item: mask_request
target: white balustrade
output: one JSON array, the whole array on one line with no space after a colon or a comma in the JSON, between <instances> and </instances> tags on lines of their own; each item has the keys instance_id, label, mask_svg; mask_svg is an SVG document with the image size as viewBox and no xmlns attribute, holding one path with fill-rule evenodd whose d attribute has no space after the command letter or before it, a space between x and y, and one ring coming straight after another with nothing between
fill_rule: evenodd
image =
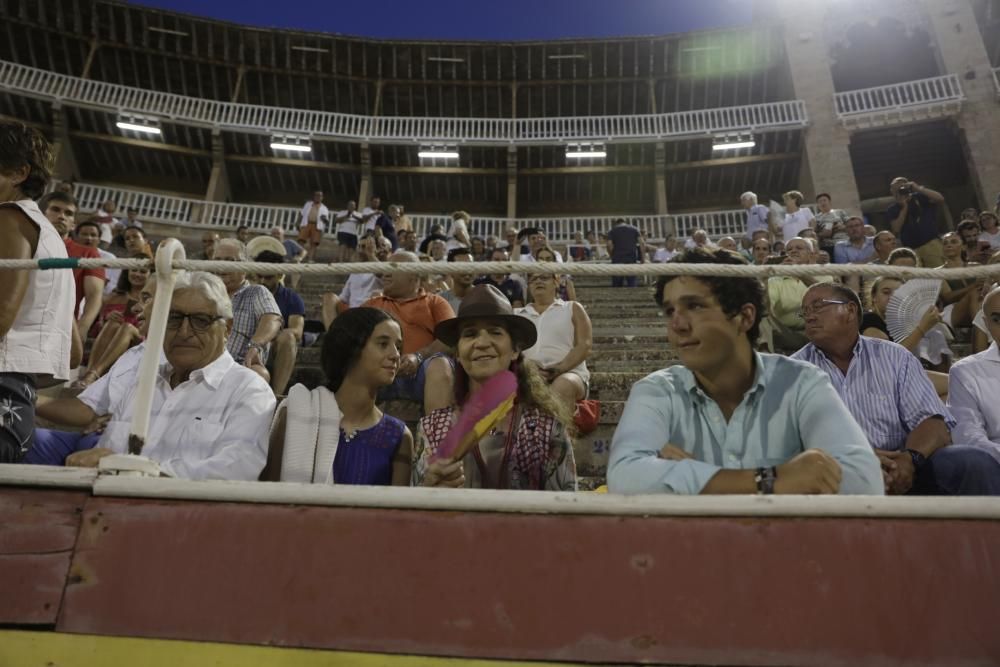
<instances>
[{"instance_id":1,"label":"white balustrade","mask_svg":"<svg viewBox=\"0 0 1000 667\"><path fill-rule=\"evenodd\" d=\"M907 110L915 110L957 103L965 99L958 76L953 73L942 76L876 87L840 92L834 95L838 117L844 120L850 117L883 112Z\"/></svg>"},{"instance_id":2,"label":"white balustrade","mask_svg":"<svg viewBox=\"0 0 1000 667\"><path fill-rule=\"evenodd\" d=\"M104 202L110 200L116 203L120 213L129 207L136 208L138 220L180 226L233 230L242 224L259 234L267 233L275 226L280 226L288 232L298 232L302 208L213 202L151 193L124 188L82 183L75 183L74 192L81 215L95 211ZM721 211L667 215L628 215L574 216L515 219L473 216L469 231L472 236L494 236L502 240L507 228L538 227L554 243L567 243L573 240L576 233L607 232L618 218L623 218L644 232L649 239L658 240L673 235L683 239L697 229L704 229L712 239L728 235L739 237L745 230L745 210L737 209ZM418 237L426 236L435 224L446 230L451 216L443 214L409 214ZM334 230L327 228L327 236L334 237Z\"/></svg>"},{"instance_id":3,"label":"white balustrade","mask_svg":"<svg viewBox=\"0 0 1000 667\"><path fill-rule=\"evenodd\" d=\"M804 102L797 100L649 115L597 116L515 119L414 117L375 117L218 101L147 90L60 74L6 61L0 61L0 87L24 95L112 112L129 112L150 115L183 124L254 133L285 132L364 142L389 144L431 142L476 145L519 144L546 144L593 140L608 142L653 142L739 131L767 131L807 126L808 120Z\"/></svg>"}]
</instances>

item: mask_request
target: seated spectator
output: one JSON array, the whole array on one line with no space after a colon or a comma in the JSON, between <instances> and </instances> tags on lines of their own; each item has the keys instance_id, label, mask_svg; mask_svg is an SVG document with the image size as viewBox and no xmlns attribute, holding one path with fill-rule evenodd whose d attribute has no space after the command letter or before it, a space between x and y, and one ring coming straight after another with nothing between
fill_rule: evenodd
<instances>
[{"instance_id":1,"label":"seated spectator","mask_svg":"<svg viewBox=\"0 0 1000 667\"><path fill-rule=\"evenodd\" d=\"M735 239L729 235L718 240L717 246L730 252L739 253L739 247Z\"/></svg>"},{"instance_id":2,"label":"seated spectator","mask_svg":"<svg viewBox=\"0 0 1000 667\"><path fill-rule=\"evenodd\" d=\"M388 214L396 231L398 237L402 231L414 232L412 222L409 217L405 213L405 209L403 205L397 204L391 204L388 209Z\"/></svg>"},{"instance_id":3,"label":"seated spectator","mask_svg":"<svg viewBox=\"0 0 1000 667\"><path fill-rule=\"evenodd\" d=\"M389 273L382 277L383 293L368 300L362 305L387 311L399 322L403 332L403 354L395 382L380 391L379 400L409 400L422 403L425 414L453 403L452 390L453 373L447 346L435 339L433 331L438 323L454 317L454 311L445 299L422 289L420 276L404 273ZM393 262L419 262L418 258L410 252L398 251L388 259Z\"/></svg>"},{"instance_id":4,"label":"seated spectator","mask_svg":"<svg viewBox=\"0 0 1000 667\"><path fill-rule=\"evenodd\" d=\"M496 274L494 275L488 275L474 280L473 285L490 284L497 288L507 297L513 308L519 308L525 305L525 290L520 281L507 274ZM491 257L491 261L498 262L505 262L510 260L506 250L498 248L493 253Z\"/></svg>"},{"instance_id":5,"label":"seated spectator","mask_svg":"<svg viewBox=\"0 0 1000 667\"><path fill-rule=\"evenodd\" d=\"M245 244L251 240L252 236L249 227L245 225L239 225L236 230L235 238Z\"/></svg>"},{"instance_id":6,"label":"seated spectator","mask_svg":"<svg viewBox=\"0 0 1000 667\"><path fill-rule=\"evenodd\" d=\"M542 376L550 385L553 392L571 408L580 400L588 397L590 374L585 363L592 349L592 325L590 319L582 305L573 300L566 301L559 297L559 275L532 274L528 277L531 302L526 307L514 309L514 313L531 320L537 330L537 340L534 345L523 351L524 358L534 362L539 366Z\"/></svg>"},{"instance_id":7,"label":"seated spectator","mask_svg":"<svg viewBox=\"0 0 1000 667\"><path fill-rule=\"evenodd\" d=\"M583 231L576 231L573 236L573 240L567 245L567 256L573 261L586 261L590 260L592 256L592 252L590 244L584 236Z\"/></svg>"},{"instance_id":8,"label":"seated spectator","mask_svg":"<svg viewBox=\"0 0 1000 667\"><path fill-rule=\"evenodd\" d=\"M87 370L74 384L75 388L86 388L104 374L124 352L141 341L144 334L140 334L140 320L144 302L149 300L154 288L147 291L147 296L143 297L143 291L151 277L148 269L132 269L122 272L114 292L106 299L98 322L94 325L98 332L90 351ZM140 258L149 259L149 255L135 255L136 259Z\"/></svg>"},{"instance_id":9,"label":"seated spectator","mask_svg":"<svg viewBox=\"0 0 1000 667\"><path fill-rule=\"evenodd\" d=\"M475 274L471 272L467 274L452 274L449 276L451 283L451 287L439 293L451 306L453 310L457 311L459 305L472 286L475 278ZM473 262L474 258L468 248L457 247L449 250L447 256L447 262Z\"/></svg>"},{"instance_id":10,"label":"seated spectator","mask_svg":"<svg viewBox=\"0 0 1000 667\"><path fill-rule=\"evenodd\" d=\"M882 494L883 488L878 462L863 432L835 392L827 376L810 364L754 351L763 312L764 290L755 278L662 276L656 284L656 302L666 315L668 340L681 363L651 374L633 386L613 438L608 469L609 491L616 493L722 494L727 493L791 494L832 493ZM744 259L726 251L698 249L685 252L677 261L685 263L746 264Z\"/></svg>"},{"instance_id":11,"label":"seated spectator","mask_svg":"<svg viewBox=\"0 0 1000 667\"><path fill-rule=\"evenodd\" d=\"M505 296L489 284L474 287L463 301L458 315L438 324L434 334L443 345L456 347L459 366L455 371L454 398L457 404L429 413L419 421L414 451L413 485L524 490L576 491L577 486L573 447L568 435L573 427L572 411L552 394L538 373L537 367L524 359L522 352L536 343L536 329L528 319L514 314ZM450 429L455 426L461 410L486 382L509 369L517 379L516 400L470 448L467 454L460 452L453 458L435 458Z\"/></svg>"},{"instance_id":12,"label":"seated spectator","mask_svg":"<svg viewBox=\"0 0 1000 667\"><path fill-rule=\"evenodd\" d=\"M568 275L562 275L558 277L559 284L556 296L565 301L576 301L576 294L575 285L572 276ZM546 246L536 250L536 258L538 262L557 262L557 258L555 253L550 247ZM530 281L530 275L525 278L526 281Z\"/></svg>"},{"instance_id":13,"label":"seated spectator","mask_svg":"<svg viewBox=\"0 0 1000 667\"><path fill-rule=\"evenodd\" d=\"M875 250L873 240L868 238L864 234L864 225L861 216L850 216L844 225L846 231L847 239L835 242L834 246L833 262L839 264L865 264L871 262L875 257Z\"/></svg>"},{"instance_id":14,"label":"seated spectator","mask_svg":"<svg viewBox=\"0 0 1000 667\"><path fill-rule=\"evenodd\" d=\"M945 305L941 313L941 320L953 328L971 326L974 318L980 307L980 281L973 279L949 279L941 282L940 302ZM938 268L964 268L970 265L963 257L963 245L961 237L955 231L942 235L942 249L945 259L945 264Z\"/></svg>"},{"instance_id":15,"label":"seated spectator","mask_svg":"<svg viewBox=\"0 0 1000 667\"><path fill-rule=\"evenodd\" d=\"M0 294L0 434L0 463L18 463L34 443L35 399L37 389L61 382L69 377L73 351L74 281L67 270L51 270L8 269L3 271L3 288ZM43 194L51 176L52 148L41 132L16 121L0 121L0 260L67 259L65 220L75 214L75 203L70 195L55 192L47 196L53 207L48 212L33 201ZM52 218L63 220L63 230L58 232Z\"/></svg>"},{"instance_id":16,"label":"seated spectator","mask_svg":"<svg viewBox=\"0 0 1000 667\"><path fill-rule=\"evenodd\" d=\"M590 246L591 251L591 255L590 259L597 260L605 260L609 259L609 252L607 248L607 239L605 234L599 234L591 230L586 233L586 239Z\"/></svg>"},{"instance_id":17,"label":"seated spectator","mask_svg":"<svg viewBox=\"0 0 1000 667\"><path fill-rule=\"evenodd\" d=\"M670 261L678 255L676 240L673 236L668 236L660 247L656 249L652 259L653 263L664 263Z\"/></svg>"},{"instance_id":18,"label":"seated spectator","mask_svg":"<svg viewBox=\"0 0 1000 667\"><path fill-rule=\"evenodd\" d=\"M524 253L521 245L515 244L514 251L510 253L511 257L511 261L517 261L532 262L537 261L534 254L543 247L547 247L548 243L546 235L540 229L532 227L522 229L519 233L517 237L519 241L526 240L529 249L529 253ZM557 251L553 251L557 262L564 262L561 254Z\"/></svg>"},{"instance_id":19,"label":"seated spectator","mask_svg":"<svg viewBox=\"0 0 1000 667\"><path fill-rule=\"evenodd\" d=\"M715 247L710 241L707 232L703 229L697 229L692 232L690 237L685 243L685 249L692 249L700 247Z\"/></svg>"},{"instance_id":20,"label":"seated spectator","mask_svg":"<svg viewBox=\"0 0 1000 667\"><path fill-rule=\"evenodd\" d=\"M859 297L849 288L835 284L815 285L805 293L802 306L807 322L806 330L810 343L791 357L816 365L827 374L837 392L861 427L880 460L886 494L962 494L967 495L1000 494L1000 465L987 454L972 447L951 444L956 421L941 401L918 360L903 347L892 342L860 336L858 330L862 307Z\"/></svg>"},{"instance_id":21,"label":"seated spectator","mask_svg":"<svg viewBox=\"0 0 1000 667\"><path fill-rule=\"evenodd\" d=\"M875 256L870 263L875 264L887 264L889 256L897 247L897 240L895 235L890 231L879 231L873 238L873 248L875 252Z\"/></svg>"},{"instance_id":22,"label":"seated spectator","mask_svg":"<svg viewBox=\"0 0 1000 667\"><path fill-rule=\"evenodd\" d=\"M397 321L386 311L359 306L338 317L324 337L321 358L326 384L310 391L303 384L292 387L287 398L279 405L271 431L267 465L261 476L262 480L326 484L410 485L412 434L403 422L379 410L375 403L379 390L393 383L399 365L402 346L402 331Z\"/></svg>"},{"instance_id":23,"label":"seated spectator","mask_svg":"<svg viewBox=\"0 0 1000 667\"><path fill-rule=\"evenodd\" d=\"M816 203L819 212L815 215L817 238L821 249L833 255L835 247L838 243L849 240L849 234L846 228L849 217L845 211L832 208L832 196L826 193L821 193L816 196Z\"/></svg>"},{"instance_id":24,"label":"seated spectator","mask_svg":"<svg viewBox=\"0 0 1000 667\"><path fill-rule=\"evenodd\" d=\"M963 210L960 215L960 221L970 220L977 221L979 216L979 210L973 207L971 207Z\"/></svg>"},{"instance_id":25,"label":"seated spectator","mask_svg":"<svg viewBox=\"0 0 1000 667\"><path fill-rule=\"evenodd\" d=\"M77 268L72 270L75 286L75 302L73 308L73 315L82 339L86 338L101 310L106 279L106 274L104 268L90 269ZM98 250L78 243L70 237L75 225L76 203L71 196L55 191L42 197L38 202L38 207L64 241L65 250L69 258L100 259Z\"/></svg>"},{"instance_id":26,"label":"seated spectator","mask_svg":"<svg viewBox=\"0 0 1000 667\"><path fill-rule=\"evenodd\" d=\"M447 261L447 244L446 239L443 235L437 234L432 234L424 239L421 244L421 252L429 256L432 262L442 262Z\"/></svg>"},{"instance_id":27,"label":"seated spectator","mask_svg":"<svg viewBox=\"0 0 1000 667\"><path fill-rule=\"evenodd\" d=\"M227 349L236 362L245 365L269 381L271 377L266 369L270 345L282 328L281 312L271 292L265 286L250 284L244 271L219 274L232 301L233 323L227 342ZM219 261L247 261L246 246L236 239L223 239L216 244L214 260Z\"/></svg>"},{"instance_id":28,"label":"seated spectator","mask_svg":"<svg viewBox=\"0 0 1000 667\"><path fill-rule=\"evenodd\" d=\"M981 245L989 244L989 253L1000 249L1000 226L998 226L998 216L994 212L988 211L984 211L979 214L978 220L981 231L979 241Z\"/></svg>"},{"instance_id":29,"label":"seated spectator","mask_svg":"<svg viewBox=\"0 0 1000 667\"><path fill-rule=\"evenodd\" d=\"M809 286L821 282L833 282L833 276L816 276L799 278L787 276L778 276L767 279L767 289L770 311L768 318L773 329L774 346L784 350L797 350L808 342L804 332L805 324L800 314L802 298ZM787 255L781 264L802 265L815 265L815 249L810 239L794 238L786 243Z\"/></svg>"},{"instance_id":30,"label":"seated spectator","mask_svg":"<svg viewBox=\"0 0 1000 667\"><path fill-rule=\"evenodd\" d=\"M143 222L137 219L138 209L129 206L126 211L127 216L124 222L126 228L133 227L143 230Z\"/></svg>"},{"instance_id":31,"label":"seated spectator","mask_svg":"<svg viewBox=\"0 0 1000 667\"><path fill-rule=\"evenodd\" d=\"M471 245L470 250L473 261L487 261L488 255L486 251L485 241L482 237L476 236L471 238Z\"/></svg>"},{"instance_id":32,"label":"seated spectator","mask_svg":"<svg viewBox=\"0 0 1000 667\"><path fill-rule=\"evenodd\" d=\"M876 236L877 232L876 228L872 225L866 223L864 226L865 236L872 239Z\"/></svg>"},{"instance_id":33,"label":"seated spectator","mask_svg":"<svg viewBox=\"0 0 1000 667\"><path fill-rule=\"evenodd\" d=\"M982 311L992 340L989 348L955 363L950 370L948 399L950 407L958 423L954 430L954 439L958 442L978 450L990 458L979 470L990 471L987 475L991 484L990 495L1000 494L1000 409L995 398L1000 395L1000 295L1000 288L994 288L987 295L983 303Z\"/></svg>"},{"instance_id":34,"label":"seated spectator","mask_svg":"<svg viewBox=\"0 0 1000 667\"><path fill-rule=\"evenodd\" d=\"M303 262L307 254L307 250L296 241L285 237L285 230L280 226L274 226L271 231L271 236L283 244L285 251L285 262L298 264ZM301 279L301 274L290 274L288 277L291 289L297 289L299 283Z\"/></svg>"},{"instance_id":35,"label":"seated spectator","mask_svg":"<svg viewBox=\"0 0 1000 667\"><path fill-rule=\"evenodd\" d=\"M771 244L765 236L757 238L752 241L751 250L752 260L754 265L765 265L771 257Z\"/></svg>"},{"instance_id":36,"label":"seated spectator","mask_svg":"<svg viewBox=\"0 0 1000 667\"><path fill-rule=\"evenodd\" d=\"M498 243L497 247L507 250L508 254L512 253L515 246L518 245L518 238L519 230L515 228L508 228L504 233L504 240Z\"/></svg>"},{"instance_id":37,"label":"seated spectator","mask_svg":"<svg viewBox=\"0 0 1000 667\"><path fill-rule=\"evenodd\" d=\"M271 352L266 366L270 374L270 384L275 394L279 396L284 395L294 369L299 347L304 345L305 305L303 300L297 292L283 285L285 275L281 274L261 274L256 277L257 283L269 291L277 304L281 315L282 328L274 338L271 347ZM270 251L262 251L255 257L253 261L278 264L284 263L284 257Z\"/></svg>"},{"instance_id":38,"label":"seated spectator","mask_svg":"<svg viewBox=\"0 0 1000 667\"><path fill-rule=\"evenodd\" d=\"M376 274L358 273L352 273L348 277L340 296L333 293L323 293L322 298L322 317L324 325L328 329L335 316L335 313L342 312L348 308L358 307L374 295L381 292L382 286L380 278ZM374 235L368 232L357 244L358 262L376 262L376 245Z\"/></svg>"},{"instance_id":39,"label":"seated spectator","mask_svg":"<svg viewBox=\"0 0 1000 667\"><path fill-rule=\"evenodd\" d=\"M921 266L920 260L917 254L911 249L907 247L900 247L893 250L889 255L885 263L890 266L919 267Z\"/></svg>"},{"instance_id":40,"label":"seated spectator","mask_svg":"<svg viewBox=\"0 0 1000 667\"><path fill-rule=\"evenodd\" d=\"M784 257L785 253L785 243L780 240L776 240L772 245L772 254L776 256L780 256Z\"/></svg>"},{"instance_id":41,"label":"seated spectator","mask_svg":"<svg viewBox=\"0 0 1000 667\"><path fill-rule=\"evenodd\" d=\"M484 256L484 261L488 261L492 254L494 250L498 248L498 240L496 236L492 235L487 235L485 239Z\"/></svg>"},{"instance_id":42,"label":"seated spectator","mask_svg":"<svg viewBox=\"0 0 1000 667\"><path fill-rule=\"evenodd\" d=\"M215 245L221 240L220 234L216 232L205 232L202 236L202 255L201 259L206 260L210 260L214 258Z\"/></svg>"},{"instance_id":43,"label":"seated spectator","mask_svg":"<svg viewBox=\"0 0 1000 667\"><path fill-rule=\"evenodd\" d=\"M266 463L267 431L276 403L273 392L259 376L236 363L226 349L227 329L232 325L233 311L225 286L217 276L201 272L181 273L175 285L153 400L149 430L142 454L159 463L165 474L184 479L256 480ZM128 452L129 433L138 387L138 372L145 345L140 345L125 353L108 373L75 398L59 399L38 396L38 414L57 423L83 428L94 423L100 415L110 416L100 437L90 436L89 448L81 444L85 434L52 432L53 436L38 441L25 462L90 467L96 467L100 459L110 454Z\"/></svg>"},{"instance_id":44,"label":"seated spectator","mask_svg":"<svg viewBox=\"0 0 1000 667\"><path fill-rule=\"evenodd\" d=\"M966 261L978 263L985 263L988 259L991 249L988 241L980 242L979 238L981 231L978 221L972 220L964 220L957 226L956 231L963 243L963 253Z\"/></svg>"},{"instance_id":45,"label":"seated spectator","mask_svg":"<svg viewBox=\"0 0 1000 667\"><path fill-rule=\"evenodd\" d=\"M401 230L397 233L399 244L399 249L402 250L414 253L418 252L416 237L414 230Z\"/></svg>"}]
</instances>

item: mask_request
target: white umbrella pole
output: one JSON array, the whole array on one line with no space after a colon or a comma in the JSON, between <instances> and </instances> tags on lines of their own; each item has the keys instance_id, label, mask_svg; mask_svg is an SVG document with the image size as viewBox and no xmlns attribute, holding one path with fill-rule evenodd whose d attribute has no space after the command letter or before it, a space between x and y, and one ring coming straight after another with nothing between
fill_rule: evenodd
<instances>
[{"instance_id":1,"label":"white umbrella pole","mask_svg":"<svg viewBox=\"0 0 1000 667\"><path fill-rule=\"evenodd\" d=\"M183 245L176 239L168 238L159 243L155 261L157 277L156 295L147 333L146 345L139 368L137 393L134 408L128 445L129 454L140 455L148 434L153 398L165 336L166 323L172 300L172 294L176 280L181 270L173 271L172 262L176 260L184 260L186 255Z\"/></svg>"}]
</instances>

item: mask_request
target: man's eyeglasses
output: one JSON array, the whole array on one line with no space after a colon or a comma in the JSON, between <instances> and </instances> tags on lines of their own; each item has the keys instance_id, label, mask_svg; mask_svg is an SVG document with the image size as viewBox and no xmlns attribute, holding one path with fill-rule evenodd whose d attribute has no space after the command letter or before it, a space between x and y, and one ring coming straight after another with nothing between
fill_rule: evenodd
<instances>
[{"instance_id":1,"label":"man's eyeglasses","mask_svg":"<svg viewBox=\"0 0 1000 667\"><path fill-rule=\"evenodd\" d=\"M195 314L183 313L176 311L170 311L168 314L166 328L174 330L180 329L184 321L188 320L191 330L198 332L203 332L209 329L215 321L225 319L218 316L212 316L205 314Z\"/></svg>"},{"instance_id":2,"label":"man's eyeglasses","mask_svg":"<svg viewBox=\"0 0 1000 667\"><path fill-rule=\"evenodd\" d=\"M850 301L829 299L821 299L807 306L802 307L798 312L798 316L803 319L815 313L819 313L832 305L847 305Z\"/></svg>"}]
</instances>

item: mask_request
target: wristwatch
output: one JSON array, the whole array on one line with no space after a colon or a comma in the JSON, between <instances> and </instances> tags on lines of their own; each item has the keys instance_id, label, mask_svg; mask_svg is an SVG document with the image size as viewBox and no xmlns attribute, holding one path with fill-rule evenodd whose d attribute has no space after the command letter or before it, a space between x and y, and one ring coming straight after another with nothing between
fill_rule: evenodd
<instances>
[{"instance_id":1,"label":"wristwatch","mask_svg":"<svg viewBox=\"0 0 1000 667\"><path fill-rule=\"evenodd\" d=\"M926 463L927 459L923 454L913 449L908 448L904 450L910 455L912 463L915 469L919 469Z\"/></svg>"},{"instance_id":2,"label":"wristwatch","mask_svg":"<svg viewBox=\"0 0 1000 667\"><path fill-rule=\"evenodd\" d=\"M774 493L774 487L777 474L776 467L773 466L769 467L761 467L756 469L754 479L758 495L769 495Z\"/></svg>"}]
</instances>

